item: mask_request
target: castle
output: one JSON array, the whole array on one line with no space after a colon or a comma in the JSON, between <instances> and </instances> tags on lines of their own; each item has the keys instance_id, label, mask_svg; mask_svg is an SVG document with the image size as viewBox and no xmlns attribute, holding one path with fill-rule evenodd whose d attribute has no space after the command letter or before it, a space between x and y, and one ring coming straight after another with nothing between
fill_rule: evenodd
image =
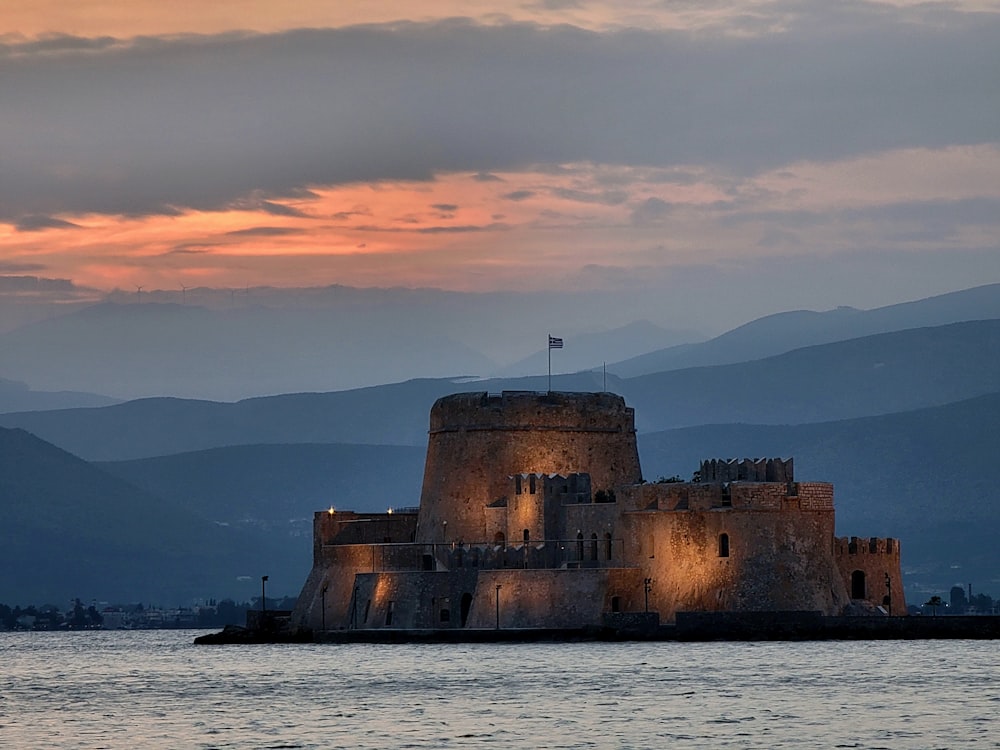
<instances>
[{"instance_id":1,"label":"castle","mask_svg":"<svg viewBox=\"0 0 1000 750\"><path fill-rule=\"evenodd\" d=\"M890 538L835 538L832 484L794 481L792 460L704 461L692 481L643 482L640 470L633 411L620 396L608 393L506 392L501 394L465 393L440 398L432 408L420 508L396 508L384 513L357 513L333 508L315 513L314 562L293 614L293 624L314 629L570 628L617 626L634 620L672 622L679 612L817 611L829 616L851 613L906 614L898 542Z\"/></svg>"}]
</instances>

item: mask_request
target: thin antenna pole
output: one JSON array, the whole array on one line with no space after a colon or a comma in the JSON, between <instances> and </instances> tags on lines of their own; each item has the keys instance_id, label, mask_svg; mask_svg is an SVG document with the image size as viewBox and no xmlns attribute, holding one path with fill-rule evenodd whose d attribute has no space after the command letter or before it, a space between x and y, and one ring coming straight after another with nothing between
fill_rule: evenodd
<instances>
[{"instance_id":1,"label":"thin antenna pole","mask_svg":"<svg viewBox=\"0 0 1000 750\"><path fill-rule=\"evenodd\" d=\"M606 360L603 364L603 392L607 392L607 386L606 375L607 377L606 368Z\"/></svg>"}]
</instances>

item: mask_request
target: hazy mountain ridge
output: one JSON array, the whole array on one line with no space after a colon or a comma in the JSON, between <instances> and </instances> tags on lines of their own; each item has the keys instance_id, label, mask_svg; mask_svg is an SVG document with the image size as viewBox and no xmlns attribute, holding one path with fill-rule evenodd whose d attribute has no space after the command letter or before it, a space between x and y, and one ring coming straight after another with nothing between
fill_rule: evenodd
<instances>
[{"instance_id":1,"label":"hazy mountain ridge","mask_svg":"<svg viewBox=\"0 0 1000 750\"><path fill-rule=\"evenodd\" d=\"M564 337L565 347L552 353L552 371L556 373L568 373L598 368L605 362L613 362L664 347L675 347L688 345L703 340L696 332L667 330L648 321L642 320L607 331ZM537 376L548 372L548 352L542 341L543 348L529 356L514 363L495 370L491 375L496 378L507 377Z\"/></svg>"},{"instance_id":2,"label":"hazy mountain ridge","mask_svg":"<svg viewBox=\"0 0 1000 750\"><path fill-rule=\"evenodd\" d=\"M378 510L418 505L425 453L421 447L338 444L285 444L236 446L137 460L94 463L101 469L151 493L172 499L178 506L233 525L248 519L274 524L285 524L306 520L305 536L311 535L312 513L325 508Z\"/></svg>"},{"instance_id":3,"label":"hazy mountain ridge","mask_svg":"<svg viewBox=\"0 0 1000 750\"><path fill-rule=\"evenodd\" d=\"M120 400L98 394L72 391L34 391L26 383L0 378L0 413L20 411L38 411L60 409L97 407L117 404Z\"/></svg>"},{"instance_id":4,"label":"hazy mountain ridge","mask_svg":"<svg viewBox=\"0 0 1000 750\"><path fill-rule=\"evenodd\" d=\"M703 424L742 422L769 424L794 424L835 420L904 411L957 401L994 391L1000 380L1000 320L986 320L906 330L797 349L781 355L729 365L669 371L621 381L624 394L636 410L638 428L644 431Z\"/></svg>"},{"instance_id":5,"label":"hazy mountain ridge","mask_svg":"<svg viewBox=\"0 0 1000 750\"><path fill-rule=\"evenodd\" d=\"M290 587L298 569L286 562L285 545L276 545L266 538L215 524L131 485L22 430L0 430L0 600L16 602L64 601L73 596L129 601L157 599L177 602L199 596L235 595L248 587L237 580L242 575L253 577L267 561L273 561L277 580Z\"/></svg>"},{"instance_id":6,"label":"hazy mountain ridge","mask_svg":"<svg viewBox=\"0 0 1000 750\"><path fill-rule=\"evenodd\" d=\"M630 359L609 364L608 369L620 377L627 378L671 370L736 363L769 357L799 348L907 329L939 326L960 322L1000 318L1000 284L991 284L919 300L866 310L843 307L824 312L802 310L778 313L753 320L708 341L650 352Z\"/></svg>"},{"instance_id":7,"label":"hazy mountain ridge","mask_svg":"<svg viewBox=\"0 0 1000 750\"><path fill-rule=\"evenodd\" d=\"M956 401L994 391L1000 381L1000 319L902 331L801 349L774 357L739 364L671 371L624 380L609 375L607 389L622 394L635 409L639 431L653 431L690 425L741 422L767 424L789 424L826 421L902 411ZM0 415L0 425L23 428L88 460L115 460L163 455L221 446L261 443L361 443L424 446L429 409L437 397L461 391L546 390L549 382L543 377L465 382L426 379L350 391L294 394L245 400L234 404L173 399L146 399L98 409L84 409ZM555 390L597 391L605 388L600 373L585 372L551 379Z\"/></svg>"}]
</instances>

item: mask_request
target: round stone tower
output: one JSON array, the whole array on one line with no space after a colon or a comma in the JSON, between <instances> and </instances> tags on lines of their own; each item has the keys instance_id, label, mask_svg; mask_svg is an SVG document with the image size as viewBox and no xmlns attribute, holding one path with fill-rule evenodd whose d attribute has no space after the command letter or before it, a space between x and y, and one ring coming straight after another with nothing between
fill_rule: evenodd
<instances>
[{"instance_id":1,"label":"round stone tower","mask_svg":"<svg viewBox=\"0 0 1000 750\"><path fill-rule=\"evenodd\" d=\"M451 395L439 399L431 409L429 436L416 541L425 543L486 541L486 506L502 500L509 494L512 474L549 474L590 473L593 492L641 481L634 423L634 410L626 406L623 397L608 393L569 393L505 392L497 396L480 392Z\"/></svg>"}]
</instances>

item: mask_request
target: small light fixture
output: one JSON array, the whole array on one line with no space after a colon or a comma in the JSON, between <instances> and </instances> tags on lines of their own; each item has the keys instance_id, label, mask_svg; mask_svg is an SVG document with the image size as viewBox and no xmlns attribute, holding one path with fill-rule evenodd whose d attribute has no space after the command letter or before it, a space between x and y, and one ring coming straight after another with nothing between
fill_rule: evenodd
<instances>
[{"instance_id":1,"label":"small light fixture","mask_svg":"<svg viewBox=\"0 0 1000 750\"><path fill-rule=\"evenodd\" d=\"M387 512L390 516L394 512L392 507L389 507L387 511Z\"/></svg>"},{"instance_id":2,"label":"small light fixture","mask_svg":"<svg viewBox=\"0 0 1000 750\"><path fill-rule=\"evenodd\" d=\"M332 516L333 515L335 514L335 510L334 506L331 505L328 510L328 514Z\"/></svg>"}]
</instances>

